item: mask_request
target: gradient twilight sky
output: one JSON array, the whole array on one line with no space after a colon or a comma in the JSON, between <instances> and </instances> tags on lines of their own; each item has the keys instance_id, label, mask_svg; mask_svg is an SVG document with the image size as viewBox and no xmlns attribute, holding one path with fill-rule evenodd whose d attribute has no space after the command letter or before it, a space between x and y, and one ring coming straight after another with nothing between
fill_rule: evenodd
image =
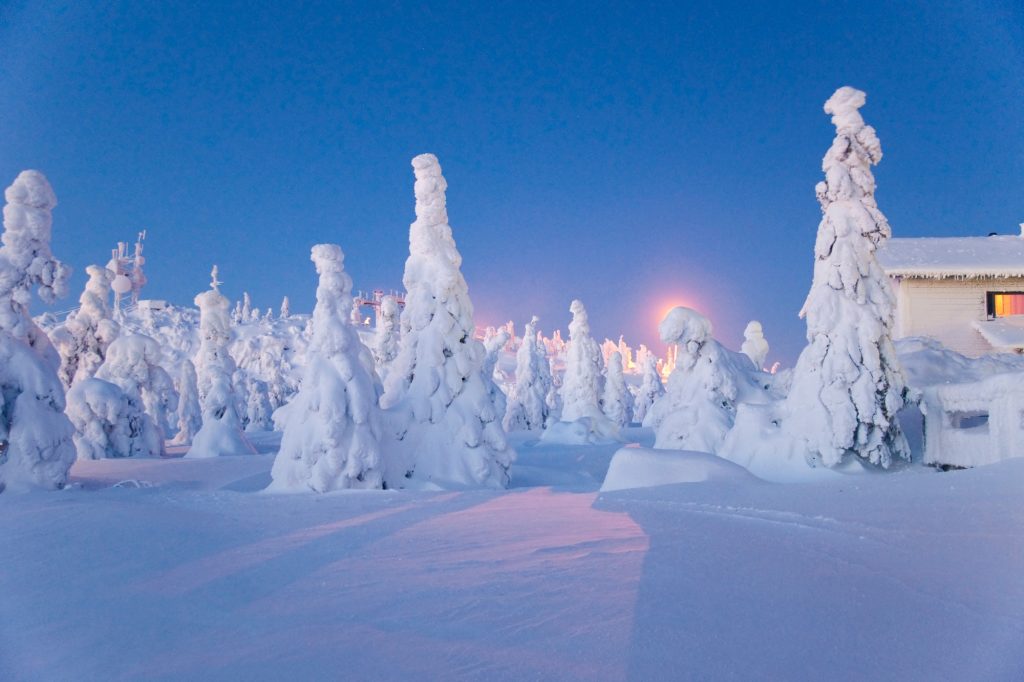
<instances>
[{"instance_id":1,"label":"gradient twilight sky","mask_svg":"<svg viewBox=\"0 0 1024 682\"><path fill-rule=\"evenodd\" d=\"M25 167L44 171L57 192L53 251L77 270L66 309L78 298L87 263L105 263L114 244L148 228L148 296L185 304L207 286L210 266L217 262L229 298L249 290L257 307L275 306L288 294L295 312L310 311L316 283L308 248L319 241L340 243L357 288L400 288L413 207L411 157L426 151L437 153L449 184L448 210L479 323L522 322L536 312L545 334L567 325L572 297L586 302L595 336L656 344L658 316L672 303L688 303L709 315L723 344L738 349L747 319L761 319L775 359L792 364L803 345L804 325L796 316L810 283L814 235L821 215L813 191L834 131L821 106L837 86L850 84L869 93L863 115L878 131L886 155L876 172L879 204L898 236L1014 233L1024 214L1024 5L1014 1L969 2L673 3L369 3L151 2L0 2L0 179L5 187Z\"/></svg>"}]
</instances>

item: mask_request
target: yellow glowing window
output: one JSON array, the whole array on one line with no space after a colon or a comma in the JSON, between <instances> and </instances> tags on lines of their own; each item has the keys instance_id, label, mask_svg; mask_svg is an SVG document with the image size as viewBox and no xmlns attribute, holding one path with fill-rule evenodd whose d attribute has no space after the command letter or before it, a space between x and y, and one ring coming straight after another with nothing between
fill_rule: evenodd
<instances>
[{"instance_id":1,"label":"yellow glowing window","mask_svg":"<svg viewBox=\"0 0 1024 682\"><path fill-rule=\"evenodd\" d=\"M988 310L989 316L996 318L1015 315L1024 315L1024 292L988 292Z\"/></svg>"}]
</instances>

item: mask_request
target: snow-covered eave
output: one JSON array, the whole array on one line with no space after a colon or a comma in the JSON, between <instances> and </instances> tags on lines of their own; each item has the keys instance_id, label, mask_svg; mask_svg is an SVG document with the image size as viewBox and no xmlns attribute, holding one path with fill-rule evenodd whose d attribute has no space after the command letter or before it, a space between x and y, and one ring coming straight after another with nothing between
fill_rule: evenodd
<instances>
[{"instance_id":1,"label":"snow-covered eave","mask_svg":"<svg viewBox=\"0 0 1024 682\"><path fill-rule=\"evenodd\" d=\"M1001 269L985 269L981 268L967 269L938 269L923 267L905 267L883 268L886 274L891 277L919 279L947 279L960 280L991 279L1024 278L1024 268L1011 270Z\"/></svg>"}]
</instances>

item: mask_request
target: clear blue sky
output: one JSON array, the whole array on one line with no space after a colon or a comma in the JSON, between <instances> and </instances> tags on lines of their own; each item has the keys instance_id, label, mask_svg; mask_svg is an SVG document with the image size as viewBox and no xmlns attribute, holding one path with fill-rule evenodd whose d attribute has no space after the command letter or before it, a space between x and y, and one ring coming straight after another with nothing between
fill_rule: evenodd
<instances>
[{"instance_id":1,"label":"clear blue sky","mask_svg":"<svg viewBox=\"0 0 1024 682\"><path fill-rule=\"evenodd\" d=\"M286 293L297 312L311 309L316 279L307 253L314 242L340 243L357 288L399 288L413 212L411 156L428 151L438 155L449 183L449 212L479 322L522 321L537 312L544 332L567 325L571 298L585 300L596 336L655 342L658 312L669 303L690 301L712 318L720 341L737 348L747 319L760 318L777 359L792 363L803 344L804 325L795 317L809 286L813 239L820 215L813 190L834 131L821 105L837 86L850 84L869 93L863 116L878 130L886 155L877 171L879 204L899 236L1012 233L1024 218L1024 15L1020 2L841 3L548 3L257 3L54 2L0 2L0 179L5 187L23 167L43 170L58 194L53 250L77 270L68 307L81 289L84 265L106 261L113 243L148 228L149 296L185 303L206 286L211 263L218 262L229 297L249 289L257 306L277 305Z\"/></svg>"}]
</instances>

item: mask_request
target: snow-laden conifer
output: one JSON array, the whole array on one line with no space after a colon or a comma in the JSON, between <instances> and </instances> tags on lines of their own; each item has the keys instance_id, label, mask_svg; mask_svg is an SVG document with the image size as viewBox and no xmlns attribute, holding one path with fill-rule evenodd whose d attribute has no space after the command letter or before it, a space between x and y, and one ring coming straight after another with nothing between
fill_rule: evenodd
<instances>
[{"instance_id":1,"label":"snow-laden conifer","mask_svg":"<svg viewBox=\"0 0 1024 682\"><path fill-rule=\"evenodd\" d=\"M517 352L515 376L515 383L510 393L503 423L506 431L526 430L531 431L541 430L546 426L550 411L546 401L549 385L544 379L550 380L550 375L547 371L547 360L537 339L536 332L538 317L534 316L525 326L522 341Z\"/></svg>"},{"instance_id":2,"label":"snow-laden conifer","mask_svg":"<svg viewBox=\"0 0 1024 682\"><path fill-rule=\"evenodd\" d=\"M50 336L61 358L59 374L62 383L67 389L74 381L94 376L105 357L107 348L119 334L119 324L113 320L108 301L113 273L103 266L91 265L86 268L88 279L79 301L79 308L68 316L67 320L52 330Z\"/></svg>"},{"instance_id":3,"label":"snow-laden conifer","mask_svg":"<svg viewBox=\"0 0 1024 682\"><path fill-rule=\"evenodd\" d=\"M514 458L489 393L490 379L484 375L485 350L474 338L473 310L446 210L446 183L435 155L426 154L414 157L416 217L410 228L410 252L403 279L407 291L406 305L402 313L399 353L389 369L382 405L393 410L398 449L415 478L444 486L482 486L498 488L509 485L509 467Z\"/></svg>"},{"instance_id":4,"label":"snow-laden conifer","mask_svg":"<svg viewBox=\"0 0 1024 682\"><path fill-rule=\"evenodd\" d=\"M620 428L628 425L632 422L633 416L634 400L625 381L623 363L623 357L620 351L616 350L609 356L606 368L605 379L601 402L602 410L605 416Z\"/></svg>"},{"instance_id":5,"label":"snow-laden conifer","mask_svg":"<svg viewBox=\"0 0 1024 682\"><path fill-rule=\"evenodd\" d=\"M904 406L905 380L891 340L895 303L889 280L875 258L876 249L891 236L890 226L874 200L875 181L870 168L882 159L882 150L874 128L865 124L858 109L866 102L864 92L848 87L839 88L825 104L825 112L831 114L838 135L822 161L825 180L815 188L823 214L816 239L813 283L800 315L806 317L808 345L798 358L785 408L784 430L806 442L811 459L818 458L827 466L836 466L851 454L878 466L888 467L894 458L909 458L909 450L895 415Z\"/></svg>"},{"instance_id":6,"label":"snow-laden conifer","mask_svg":"<svg viewBox=\"0 0 1024 682\"><path fill-rule=\"evenodd\" d=\"M213 267L211 289L197 295L193 301L200 311L200 345L195 362L202 415L202 427L195 435L186 457L199 458L251 453L255 451L243 433L241 420L237 410L238 398L235 394L232 380L235 369L235 363L227 349L231 339L231 326L229 316L229 301L220 293L216 267Z\"/></svg>"},{"instance_id":7,"label":"snow-laden conifer","mask_svg":"<svg viewBox=\"0 0 1024 682\"><path fill-rule=\"evenodd\" d=\"M365 350L349 320L352 281L343 268L344 256L340 247L329 243L313 246L311 256L320 277L313 317L313 335L307 357L307 369L298 394L289 405L280 450L274 462L271 489L291 491L312 490L318 492L350 488L382 488L384 468L380 445L380 428L375 381L363 355Z\"/></svg>"},{"instance_id":8,"label":"snow-laden conifer","mask_svg":"<svg viewBox=\"0 0 1024 682\"><path fill-rule=\"evenodd\" d=\"M372 349L376 370L381 379L385 380L391 363L398 356L400 333L400 314L398 304L394 296L387 295L381 298L379 311L377 317Z\"/></svg>"},{"instance_id":9,"label":"snow-laden conifer","mask_svg":"<svg viewBox=\"0 0 1024 682\"><path fill-rule=\"evenodd\" d=\"M180 445L191 445L193 438L202 426L202 414L199 399L197 380L197 375L194 365L190 359L186 358L182 361L177 389L179 394L179 403L177 427L177 432L173 439L174 443Z\"/></svg>"},{"instance_id":10,"label":"snow-laden conifer","mask_svg":"<svg viewBox=\"0 0 1024 682\"><path fill-rule=\"evenodd\" d=\"M657 357L652 353L646 351L646 347L641 346L642 353L638 353L638 357L642 362L642 380L636 400L634 417L635 421L643 424L652 406L665 392L665 388L657 368Z\"/></svg>"},{"instance_id":11,"label":"snow-laden conifer","mask_svg":"<svg viewBox=\"0 0 1024 682\"><path fill-rule=\"evenodd\" d=\"M744 341L741 347L741 352L751 359L756 369L763 370L765 360L769 351L769 345L764 336L762 326L760 322L755 320L749 322L744 331Z\"/></svg>"},{"instance_id":12,"label":"snow-laden conifer","mask_svg":"<svg viewBox=\"0 0 1024 682\"><path fill-rule=\"evenodd\" d=\"M28 310L34 288L43 301L49 303L66 294L68 268L51 253L52 212L57 200L45 176L32 170L22 172L6 190L0 253L0 491L36 488L56 489L64 486L69 468L76 458L72 439L73 427L64 413L65 397L57 372L60 359L46 335L33 321Z\"/></svg>"}]
</instances>

